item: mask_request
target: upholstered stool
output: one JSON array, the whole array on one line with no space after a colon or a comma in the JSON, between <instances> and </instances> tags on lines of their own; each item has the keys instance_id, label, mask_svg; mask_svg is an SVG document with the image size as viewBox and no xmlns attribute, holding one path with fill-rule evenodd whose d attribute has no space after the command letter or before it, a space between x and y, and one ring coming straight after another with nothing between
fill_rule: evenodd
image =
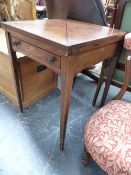
<instances>
[{"instance_id":1,"label":"upholstered stool","mask_svg":"<svg viewBox=\"0 0 131 175\"><path fill-rule=\"evenodd\" d=\"M97 111L92 117L90 121L87 125L85 131L85 145L86 149L91 156L97 163L102 169L110 175L131 175L131 103L126 102L121 100L114 100L102 108Z\"/></svg>"}]
</instances>

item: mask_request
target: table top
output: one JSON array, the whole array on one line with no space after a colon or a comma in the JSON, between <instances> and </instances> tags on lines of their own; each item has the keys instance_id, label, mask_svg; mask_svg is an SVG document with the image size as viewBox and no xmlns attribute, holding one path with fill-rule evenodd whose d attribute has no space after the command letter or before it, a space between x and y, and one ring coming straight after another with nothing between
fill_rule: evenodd
<instances>
[{"instance_id":1,"label":"table top","mask_svg":"<svg viewBox=\"0 0 131 175\"><path fill-rule=\"evenodd\" d=\"M124 37L125 33L119 30L114 29L107 27L88 23L71 20L51 19L45 19L43 20L22 21L14 21L6 22L2 23L2 28L9 32L14 31L20 33L24 35L27 35L38 40L43 42L47 42L51 44L54 44L58 46L62 46L66 48L74 48L85 47L91 45L99 45L102 41L104 44L115 41L119 41Z\"/></svg>"}]
</instances>

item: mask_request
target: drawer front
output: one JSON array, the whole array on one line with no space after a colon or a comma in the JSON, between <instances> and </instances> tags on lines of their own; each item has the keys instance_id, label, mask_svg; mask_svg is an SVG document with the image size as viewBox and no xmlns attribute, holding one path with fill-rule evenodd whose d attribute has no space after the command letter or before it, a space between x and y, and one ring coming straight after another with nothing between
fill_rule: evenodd
<instances>
[{"instance_id":1,"label":"drawer front","mask_svg":"<svg viewBox=\"0 0 131 175\"><path fill-rule=\"evenodd\" d=\"M52 69L56 72L59 73L60 71L60 57L55 55L51 53L41 49L35 46L18 39L14 37L11 38L12 46L13 50L19 52L20 52L31 58L40 63Z\"/></svg>"}]
</instances>

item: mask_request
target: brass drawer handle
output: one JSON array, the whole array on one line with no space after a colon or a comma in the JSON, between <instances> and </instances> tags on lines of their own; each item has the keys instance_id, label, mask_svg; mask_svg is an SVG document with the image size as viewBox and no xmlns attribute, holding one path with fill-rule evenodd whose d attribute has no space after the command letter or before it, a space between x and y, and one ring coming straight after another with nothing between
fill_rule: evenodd
<instances>
[{"instance_id":1,"label":"brass drawer handle","mask_svg":"<svg viewBox=\"0 0 131 175\"><path fill-rule=\"evenodd\" d=\"M48 64L52 64L55 60L56 59L52 56L50 56L50 58L49 56L47 60Z\"/></svg>"},{"instance_id":2,"label":"brass drawer handle","mask_svg":"<svg viewBox=\"0 0 131 175\"><path fill-rule=\"evenodd\" d=\"M15 41L11 44L13 44L13 46L17 46L21 44L22 43L18 40L19 41Z\"/></svg>"}]
</instances>

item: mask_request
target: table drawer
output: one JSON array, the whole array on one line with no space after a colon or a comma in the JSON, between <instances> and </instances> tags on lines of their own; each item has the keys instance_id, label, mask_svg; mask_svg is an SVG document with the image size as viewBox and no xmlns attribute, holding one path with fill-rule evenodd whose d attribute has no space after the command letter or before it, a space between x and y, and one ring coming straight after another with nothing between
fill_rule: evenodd
<instances>
[{"instance_id":1,"label":"table drawer","mask_svg":"<svg viewBox=\"0 0 131 175\"><path fill-rule=\"evenodd\" d=\"M14 37L11 38L12 43L12 47L14 51L20 52L31 58L40 63L43 64L48 67L52 69L56 72L59 73L60 71L60 57L55 55L51 53L41 49L35 46L18 39Z\"/></svg>"}]
</instances>

